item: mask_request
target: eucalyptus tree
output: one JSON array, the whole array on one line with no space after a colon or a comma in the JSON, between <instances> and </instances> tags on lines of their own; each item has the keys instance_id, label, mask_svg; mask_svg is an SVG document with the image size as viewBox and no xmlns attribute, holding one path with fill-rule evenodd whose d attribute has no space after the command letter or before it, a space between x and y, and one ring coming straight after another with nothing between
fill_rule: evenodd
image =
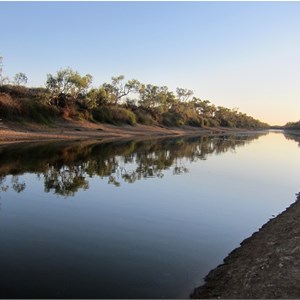
<instances>
[{"instance_id":1,"label":"eucalyptus tree","mask_svg":"<svg viewBox=\"0 0 300 300\"><path fill-rule=\"evenodd\" d=\"M9 78L4 76L3 73L3 58L4 57L0 56L0 85L2 85L9 81Z\"/></svg>"},{"instance_id":2,"label":"eucalyptus tree","mask_svg":"<svg viewBox=\"0 0 300 300\"><path fill-rule=\"evenodd\" d=\"M145 85L146 84L142 84L140 89L139 92L140 97L139 102L140 105L145 108L150 110L155 108L161 111L162 112L164 112L170 109L174 104L177 100L173 93L174 92L169 91L167 86L163 86L161 87L149 84Z\"/></svg>"},{"instance_id":3,"label":"eucalyptus tree","mask_svg":"<svg viewBox=\"0 0 300 300\"><path fill-rule=\"evenodd\" d=\"M57 71L56 75L48 74L47 77L46 86L50 91L53 97L54 98L63 97L67 98L71 105L73 103L81 96L85 96L87 94L89 86L91 85L93 77L89 73L82 77L77 71L73 71L71 68L62 69Z\"/></svg>"},{"instance_id":4,"label":"eucalyptus tree","mask_svg":"<svg viewBox=\"0 0 300 300\"><path fill-rule=\"evenodd\" d=\"M125 79L124 75L120 75L118 76L110 78L112 79L111 83L105 83L101 86L105 91L106 92L107 102L115 105L119 104L123 97L127 96L131 93L134 93L139 91L140 87L140 83L138 80L134 79L128 80L125 84L123 80Z\"/></svg>"},{"instance_id":5,"label":"eucalyptus tree","mask_svg":"<svg viewBox=\"0 0 300 300\"><path fill-rule=\"evenodd\" d=\"M219 122L221 126L228 127L233 127L235 126L234 117L234 112L230 109L225 107L219 106L218 105L215 115Z\"/></svg>"},{"instance_id":6,"label":"eucalyptus tree","mask_svg":"<svg viewBox=\"0 0 300 300\"><path fill-rule=\"evenodd\" d=\"M17 85L21 85L21 84L25 85L27 83L28 79L26 75L25 74L25 73L20 72L18 73L14 76L14 83Z\"/></svg>"},{"instance_id":7,"label":"eucalyptus tree","mask_svg":"<svg viewBox=\"0 0 300 300\"><path fill-rule=\"evenodd\" d=\"M108 104L108 99L107 92L104 87L101 87L97 88L93 88L88 91L87 96L87 100L86 100L88 108L92 108L91 109L103 106Z\"/></svg>"},{"instance_id":8,"label":"eucalyptus tree","mask_svg":"<svg viewBox=\"0 0 300 300\"><path fill-rule=\"evenodd\" d=\"M194 94L192 90L181 88L176 88L177 99L178 97L179 101L184 102L188 102L191 96Z\"/></svg>"},{"instance_id":9,"label":"eucalyptus tree","mask_svg":"<svg viewBox=\"0 0 300 300\"><path fill-rule=\"evenodd\" d=\"M202 100L199 98L194 97L192 101L194 105L195 108L200 115L205 118L213 118L217 109L215 105L213 104L208 100Z\"/></svg>"}]
</instances>

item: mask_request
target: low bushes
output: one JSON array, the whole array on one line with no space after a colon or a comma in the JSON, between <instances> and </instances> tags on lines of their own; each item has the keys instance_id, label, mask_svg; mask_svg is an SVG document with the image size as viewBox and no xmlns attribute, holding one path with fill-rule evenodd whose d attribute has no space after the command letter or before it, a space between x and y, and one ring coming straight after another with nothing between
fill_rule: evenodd
<instances>
[{"instance_id":1,"label":"low bushes","mask_svg":"<svg viewBox=\"0 0 300 300\"><path fill-rule=\"evenodd\" d=\"M93 110L92 113L93 119L96 121L104 123L108 123L112 124L117 125L123 124L136 125L137 122L136 117L134 113L124 108L110 106L106 107L101 107Z\"/></svg>"},{"instance_id":2,"label":"low bushes","mask_svg":"<svg viewBox=\"0 0 300 300\"><path fill-rule=\"evenodd\" d=\"M283 127L286 129L295 129L299 130L300 128L300 120L296 122L289 122Z\"/></svg>"},{"instance_id":3,"label":"low bushes","mask_svg":"<svg viewBox=\"0 0 300 300\"><path fill-rule=\"evenodd\" d=\"M166 126L182 126L186 125L190 126L199 127L205 126L204 125L203 119L196 114L197 113L193 113L190 111L186 111L184 112L166 112L162 114L162 117L161 122Z\"/></svg>"},{"instance_id":4,"label":"low bushes","mask_svg":"<svg viewBox=\"0 0 300 300\"><path fill-rule=\"evenodd\" d=\"M135 111L134 111L138 123L146 125L156 125L157 123L157 121L153 119L151 115L148 113L142 110L137 110Z\"/></svg>"},{"instance_id":5,"label":"low bushes","mask_svg":"<svg viewBox=\"0 0 300 300\"><path fill-rule=\"evenodd\" d=\"M22 110L26 119L26 116L28 119L41 124L48 125L48 126L53 125L55 121L58 117L59 116L59 112L57 108L40 103L39 102L28 99L23 101Z\"/></svg>"},{"instance_id":6,"label":"low bushes","mask_svg":"<svg viewBox=\"0 0 300 300\"><path fill-rule=\"evenodd\" d=\"M39 123L47 125L51 125L58 116L59 114L58 110L54 107L48 106L41 103L37 101L29 99L20 99L16 100L12 98L9 94L0 93L0 118L8 120L16 120L25 119Z\"/></svg>"},{"instance_id":7,"label":"low bushes","mask_svg":"<svg viewBox=\"0 0 300 300\"><path fill-rule=\"evenodd\" d=\"M11 120L15 117L21 114L21 105L17 102L12 99L9 95L2 93L0 93L0 118L8 119Z\"/></svg>"}]
</instances>

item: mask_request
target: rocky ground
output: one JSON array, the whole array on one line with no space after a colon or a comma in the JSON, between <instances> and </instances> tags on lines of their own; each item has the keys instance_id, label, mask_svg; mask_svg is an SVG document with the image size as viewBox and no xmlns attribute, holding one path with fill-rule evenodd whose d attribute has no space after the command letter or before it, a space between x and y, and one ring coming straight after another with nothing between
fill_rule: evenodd
<instances>
[{"instance_id":1,"label":"rocky ground","mask_svg":"<svg viewBox=\"0 0 300 300\"><path fill-rule=\"evenodd\" d=\"M240 247L231 252L224 260L224 263L213 270L206 276L204 285L198 288L191 294L191 298L205 298L258 299L291 298L295 299L300 298L300 197L298 193L297 201L293 204L285 211L267 223L257 232L247 239L242 242Z\"/></svg>"}]
</instances>

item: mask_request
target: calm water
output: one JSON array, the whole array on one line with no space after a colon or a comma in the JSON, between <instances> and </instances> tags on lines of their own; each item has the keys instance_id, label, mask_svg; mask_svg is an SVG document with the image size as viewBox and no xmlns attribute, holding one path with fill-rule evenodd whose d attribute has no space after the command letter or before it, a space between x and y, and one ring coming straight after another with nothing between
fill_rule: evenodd
<instances>
[{"instance_id":1,"label":"calm water","mask_svg":"<svg viewBox=\"0 0 300 300\"><path fill-rule=\"evenodd\" d=\"M8 145L0 147L0 267L1 273L0 288L1 298L187 298L195 286L202 283L202 278L245 238L249 236L268 220L282 211L294 201L296 192L300 191L299 180L300 158L299 138L277 132L219 137L205 137L108 143L72 143L68 142Z\"/></svg>"}]
</instances>

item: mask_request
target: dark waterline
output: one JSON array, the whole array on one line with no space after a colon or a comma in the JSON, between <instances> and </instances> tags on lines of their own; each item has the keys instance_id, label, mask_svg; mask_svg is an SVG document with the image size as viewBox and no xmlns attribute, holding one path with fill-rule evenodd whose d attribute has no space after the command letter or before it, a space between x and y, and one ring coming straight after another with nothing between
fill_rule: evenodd
<instances>
[{"instance_id":1,"label":"dark waterline","mask_svg":"<svg viewBox=\"0 0 300 300\"><path fill-rule=\"evenodd\" d=\"M245 238L250 235L271 217L277 214L290 204L296 191L300 157L297 136L263 132L254 134L217 137L202 137L106 143L92 142L64 142L9 145L0 147L0 230L1 248L0 267L2 275L0 282L1 298L186 298L195 286L199 285L207 272L221 262L223 258Z\"/></svg>"}]
</instances>

